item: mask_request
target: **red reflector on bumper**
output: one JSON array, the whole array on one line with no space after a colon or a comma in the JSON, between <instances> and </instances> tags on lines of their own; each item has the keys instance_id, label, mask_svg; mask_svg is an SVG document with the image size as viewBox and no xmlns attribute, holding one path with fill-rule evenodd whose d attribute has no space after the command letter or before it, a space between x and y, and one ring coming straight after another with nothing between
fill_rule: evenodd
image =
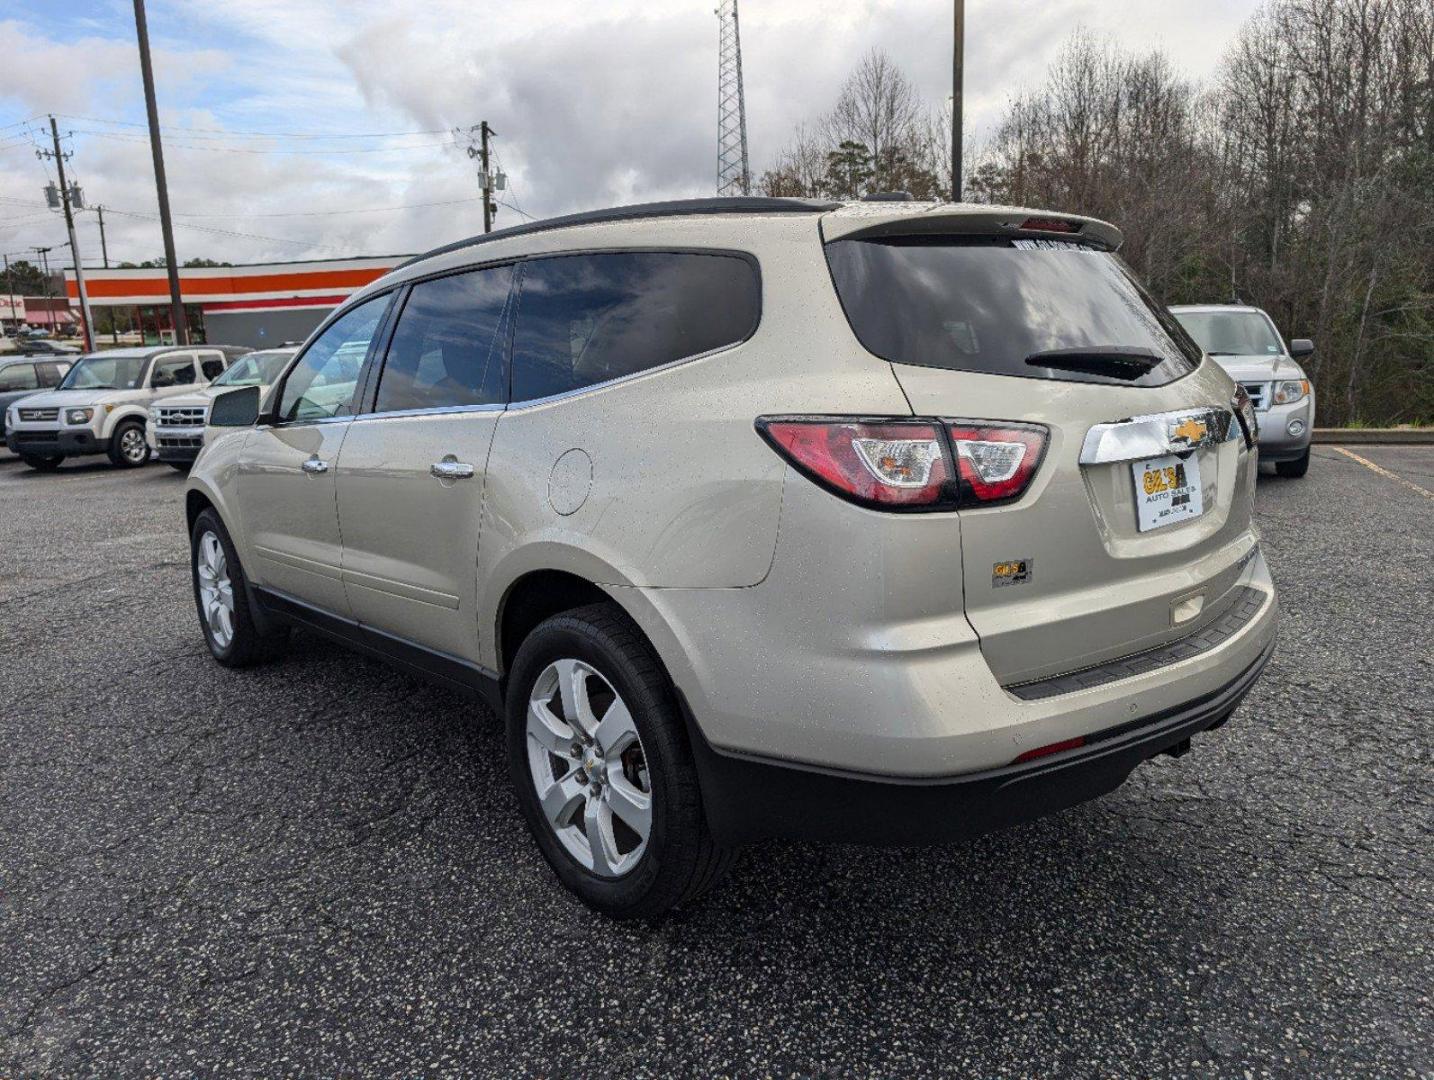
<instances>
[{"instance_id":1,"label":"red reflector on bumper","mask_svg":"<svg viewBox=\"0 0 1434 1080\"><path fill-rule=\"evenodd\" d=\"M1085 745L1086 738L1082 736L1056 742L1024 752L1017 757L1014 763L1022 763Z\"/></svg>"}]
</instances>

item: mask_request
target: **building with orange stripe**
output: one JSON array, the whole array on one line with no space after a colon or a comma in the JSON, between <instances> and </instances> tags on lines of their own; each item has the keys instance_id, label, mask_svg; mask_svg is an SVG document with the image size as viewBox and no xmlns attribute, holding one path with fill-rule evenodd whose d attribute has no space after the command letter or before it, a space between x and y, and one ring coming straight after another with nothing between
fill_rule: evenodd
<instances>
[{"instance_id":1,"label":"building with orange stripe","mask_svg":"<svg viewBox=\"0 0 1434 1080\"><path fill-rule=\"evenodd\" d=\"M403 255L348 259L185 268L179 271L181 294L192 335L207 342L262 347L303 340L333 308L354 292L409 258ZM164 268L126 269L85 269L85 278L90 305L96 312L105 307L127 309L146 339L159 342L171 333L168 278ZM64 271L71 308L79 309L78 290L72 270Z\"/></svg>"}]
</instances>

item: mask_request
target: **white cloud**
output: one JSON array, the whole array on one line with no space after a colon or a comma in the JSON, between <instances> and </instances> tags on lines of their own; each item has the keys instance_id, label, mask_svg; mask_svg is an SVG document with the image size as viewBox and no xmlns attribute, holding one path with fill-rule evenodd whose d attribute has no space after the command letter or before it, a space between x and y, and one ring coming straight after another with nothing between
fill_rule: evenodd
<instances>
[{"instance_id":1,"label":"white cloud","mask_svg":"<svg viewBox=\"0 0 1434 1080\"><path fill-rule=\"evenodd\" d=\"M420 17L382 0L236 0L194 7L172 0L152 0L149 13L166 124L236 130L381 131L467 127L485 118L498 130L497 151L523 209L537 216L618 202L711 193L715 168L717 24L710 1L564 0L485 6L462 0L427 0ZM473 164L458 151L435 148L401 154L220 153L216 145L292 151L333 144L285 140L229 142L177 131L167 135L166 159L180 255L244 260L413 251L477 230L478 203L346 216L284 216L338 209L473 199ZM950 10L948 0L868 0L837 4L807 0L746 0L742 29L753 168L758 172L781 148L797 123L825 112L854 62L872 46L883 48L904 67L934 108L949 94ZM1069 32L1082 25L1134 48L1162 47L1194 77L1206 75L1257 0L1069 0L1053 3L972 0L967 9L967 126L989 130L1012 92L1037 83ZM0 21L0 125L40 111L142 120L133 29L119 15L109 34L89 19L81 36L59 41L44 26ZM143 127L110 127L119 138L76 134L73 166L93 201L142 214L154 213L153 183ZM32 223L45 175L10 128L0 136L0 251L63 239L57 220ZM140 260L160 253L158 230L152 219L107 217L113 256ZM91 223L83 233L87 259L98 252ZM504 207L498 223L513 224L519 215Z\"/></svg>"}]
</instances>

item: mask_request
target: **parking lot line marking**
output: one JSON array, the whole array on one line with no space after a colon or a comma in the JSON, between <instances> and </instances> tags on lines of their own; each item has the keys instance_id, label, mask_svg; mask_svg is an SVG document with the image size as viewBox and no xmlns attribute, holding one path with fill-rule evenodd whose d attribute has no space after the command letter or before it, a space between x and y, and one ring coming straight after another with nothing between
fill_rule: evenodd
<instances>
[{"instance_id":1,"label":"parking lot line marking","mask_svg":"<svg viewBox=\"0 0 1434 1080\"><path fill-rule=\"evenodd\" d=\"M1370 469L1380 475L1404 485L1412 489L1424 497L1434 501L1434 493L1411 481L1382 467L1367 459L1342 447L1336 446L1333 449Z\"/></svg>"}]
</instances>

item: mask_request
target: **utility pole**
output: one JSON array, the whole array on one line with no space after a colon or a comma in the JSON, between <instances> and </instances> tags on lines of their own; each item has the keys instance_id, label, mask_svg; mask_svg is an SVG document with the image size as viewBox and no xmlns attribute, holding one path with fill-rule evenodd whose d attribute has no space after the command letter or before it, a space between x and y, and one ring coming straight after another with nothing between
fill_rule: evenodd
<instances>
[{"instance_id":1,"label":"utility pole","mask_svg":"<svg viewBox=\"0 0 1434 1080\"><path fill-rule=\"evenodd\" d=\"M962 202L963 188L962 177L963 143L962 127L963 123L964 39L964 0L954 0L954 18L952 124L952 202Z\"/></svg>"},{"instance_id":2,"label":"utility pole","mask_svg":"<svg viewBox=\"0 0 1434 1080\"><path fill-rule=\"evenodd\" d=\"M50 277L47 256L52 247L34 247L30 249L40 256L42 263L43 296L47 303L48 312L48 302L51 296L50 287Z\"/></svg>"},{"instance_id":3,"label":"utility pole","mask_svg":"<svg viewBox=\"0 0 1434 1080\"><path fill-rule=\"evenodd\" d=\"M6 278L6 307L12 318L14 314L14 302L13 277L8 258L8 253L3 253L5 280ZM3 335L3 323L0 323L0 335Z\"/></svg>"},{"instance_id":4,"label":"utility pole","mask_svg":"<svg viewBox=\"0 0 1434 1080\"><path fill-rule=\"evenodd\" d=\"M102 252L103 268L109 269L105 232L103 213L104 207L98 205L92 208L97 213Z\"/></svg>"},{"instance_id":5,"label":"utility pole","mask_svg":"<svg viewBox=\"0 0 1434 1080\"><path fill-rule=\"evenodd\" d=\"M489 139L492 132L486 120L480 123L480 133L481 145L480 156L483 181L483 208L484 234L491 232L494 207L491 200L490 183L491 174L490 169Z\"/></svg>"},{"instance_id":6,"label":"utility pole","mask_svg":"<svg viewBox=\"0 0 1434 1080\"><path fill-rule=\"evenodd\" d=\"M36 151L40 155L53 157L57 167L59 182L59 193L69 239L69 244L75 269L77 290L80 303L82 328L86 352L93 351L95 347L92 318L83 273L81 254L78 247L71 201L71 193L66 180L64 167L65 155L61 149L56 118L52 114L49 118L52 135L53 151L50 155L43 151Z\"/></svg>"},{"instance_id":7,"label":"utility pole","mask_svg":"<svg viewBox=\"0 0 1434 1080\"><path fill-rule=\"evenodd\" d=\"M454 136L468 140L467 154L470 159L477 158L480 163L478 179L483 199L483 222L485 234L492 231L493 220L498 209L493 197L493 192L505 190L506 176L501 172L494 174L490 167L490 140L498 135L484 120L478 125L464 130L454 128ZM473 145L477 135L477 146Z\"/></svg>"},{"instance_id":8,"label":"utility pole","mask_svg":"<svg viewBox=\"0 0 1434 1080\"><path fill-rule=\"evenodd\" d=\"M189 343L179 281L179 270L175 250L163 158L161 138L144 4L144 0L134 0L134 8L143 82L164 248L167 266L173 325L176 345L185 345Z\"/></svg>"}]
</instances>

